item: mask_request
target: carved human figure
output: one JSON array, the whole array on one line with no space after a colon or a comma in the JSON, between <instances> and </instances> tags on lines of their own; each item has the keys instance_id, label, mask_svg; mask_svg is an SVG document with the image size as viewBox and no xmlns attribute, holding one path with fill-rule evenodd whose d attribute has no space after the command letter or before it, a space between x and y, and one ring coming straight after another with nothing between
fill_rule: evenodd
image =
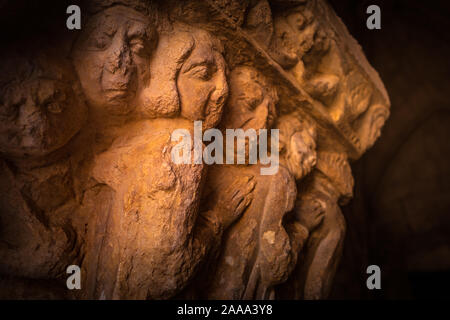
<instances>
[{"instance_id":1,"label":"carved human figure","mask_svg":"<svg viewBox=\"0 0 450 320\"><path fill-rule=\"evenodd\" d=\"M151 54L157 42L157 36L153 19L144 13L123 5L113 5L97 13L89 19L83 29L80 37L74 46L73 57L75 67L85 94L93 112L99 114L104 121L104 116L123 115L130 113L135 107L138 94L143 87L149 83L149 62Z\"/></svg>"},{"instance_id":2,"label":"carved human figure","mask_svg":"<svg viewBox=\"0 0 450 320\"><path fill-rule=\"evenodd\" d=\"M339 206L352 197L353 180L348 162L343 154L330 152L319 152L318 161L316 168L305 182L301 192L299 192L296 207L296 215L301 222L304 217L313 215L317 217L322 217L323 221L317 228L312 230L307 245L304 249L296 267L288 281L284 285L277 289L277 293L281 298L294 299L323 299L329 295L334 277L341 257L346 229L345 219Z\"/></svg>"},{"instance_id":3,"label":"carved human figure","mask_svg":"<svg viewBox=\"0 0 450 320\"><path fill-rule=\"evenodd\" d=\"M227 165L213 166L209 171L205 190L206 206L215 208L217 193L237 191L225 188L238 179L244 178L254 181L255 187L247 197L251 197L251 202L247 202L241 217L226 233L220 257L213 275L209 280L209 289L206 294L208 298L233 299L265 299L274 297L274 286L286 280L292 268L295 264L298 251L305 239L306 230L294 221L289 221L286 231L283 223L287 213L293 209L297 191L293 174L300 180L310 169L315 160L313 135L303 127L290 129L285 145L285 152L289 155L287 161L282 160L278 172L273 175L260 175L261 164L245 165ZM231 92L223 125L227 128L260 129L269 129L275 119L277 98L275 89L259 71L250 67L240 66L232 70L230 77ZM289 172L288 166L295 172ZM304 136L306 141L299 141Z\"/></svg>"},{"instance_id":4,"label":"carved human figure","mask_svg":"<svg viewBox=\"0 0 450 320\"><path fill-rule=\"evenodd\" d=\"M308 121L302 121L299 114L294 113L280 118L277 126L280 131L280 146L281 162L294 176L298 180L310 173L316 164L316 141L317 137L316 128Z\"/></svg>"},{"instance_id":5,"label":"carved human figure","mask_svg":"<svg viewBox=\"0 0 450 320\"><path fill-rule=\"evenodd\" d=\"M193 133L193 120L202 120L207 128L216 125L220 118L228 90L225 74L225 64L221 52L220 43L204 30L177 25L172 32L163 35L150 67L155 74L148 88L143 89L142 104L136 112L144 116L157 115L166 116L161 110L177 110L175 118L163 118L133 122L119 129L118 137L108 150L98 155L94 160L92 175L99 184L105 184L113 190L112 204L109 208L105 238L100 248L98 267L94 267L94 280L93 297L151 299L169 298L181 291L194 274L209 250L208 245L215 233L214 227L205 220L198 219L198 208L205 171L204 164L175 164L171 158L171 149L177 142L171 142L171 133L177 129L186 129ZM171 59L166 55L169 49ZM158 73L166 67L165 73Z\"/></svg>"},{"instance_id":6,"label":"carved human figure","mask_svg":"<svg viewBox=\"0 0 450 320\"><path fill-rule=\"evenodd\" d=\"M277 116L276 105L278 97L275 89L254 67L240 66L233 69L230 75L230 95L226 111L223 118L222 127L227 128L242 128L243 130L254 129L258 134L260 129L271 128Z\"/></svg>"},{"instance_id":7,"label":"carved human figure","mask_svg":"<svg viewBox=\"0 0 450 320\"><path fill-rule=\"evenodd\" d=\"M259 268L261 273L260 286L266 293L257 295L257 298L276 298L275 285L285 282L297 263L298 256L302 251L311 233L322 223L323 213L319 211L300 211L297 190L290 186L291 182L298 183L309 174L316 164L316 128L311 122L301 118L301 114L294 113L280 117L277 122L277 127L280 131L280 168L286 171L284 181L278 178L273 181L273 185L266 202L265 206L276 214L272 214L268 211L261 222L262 230L266 230L260 242L264 258L259 261ZM281 195L285 192L280 185L287 182L288 192L295 191L294 195L297 199L292 211L278 216L274 209L280 206ZM286 238L290 239L291 251L284 258L280 252L286 251L284 247ZM269 242L269 236L273 237L271 231L276 230L275 226L281 225L283 226ZM272 242L279 243L276 246ZM272 257L280 257L274 260ZM267 245L266 241L272 245Z\"/></svg>"},{"instance_id":8,"label":"carved human figure","mask_svg":"<svg viewBox=\"0 0 450 320\"><path fill-rule=\"evenodd\" d=\"M288 69L311 96L327 105L334 101L338 87L339 79L334 70L329 67L333 60L329 58L330 54L330 49L334 48L332 39L327 34L325 29L314 16L314 8L316 5L314 1L310 1L303 4L281 12L277 12L274 17L274 26L275 38L280 48L279 51L284 51L291 59L292 63L288 64L281 64L284 68Z\"/></svg>"},{"instance_id":9,"label":"carved human figure","mask_svg":"<svg viewBox=\"0 0 450 320\"><path fill-rule=\"evenodd\" d=\"M299 60L295 65L284 65L310 96L325 105L332 120L349 141L361 152L373 143L388 114L387 108L383 108L382 103L377 104L381 97L369 82L361 65L356 65L347 50L333 33L317 20L316 14L320 13L323 8L320 1L310 1L294 9L278 13L274 18L275 33L287 52L295 53ZM297 267L290 279L276 292L280 297L313 299L326 298L330 291L333 278L341 255L345 233L345 221L338 204L352 196L352 178L346 155L329 150L328 152L322 152L317 164L317 168L305 182L298 196L295 212L300 222L308 215L322 217L323 223L316 229L312 229L307 247L303 251Z\"/></svg>"},{"instance_id":10,"label":"carved human figure","mask_svg":"<svg viewBox=\"0 0 450 320\"><path fill-rule=\"evenodd\" d=\"M86 119L87 109L81 94L78 82L72 74L72 70L68 61L64 62L53 57L49 57L42 54L40 58L36 56L29 58L5 58L2 63L2 70L3 78L0 117L0 153L7 158L17 161L24 159L28 162L44 158L48 159L48 155L64 146L80 129Z\"/></svg>"},{"instance_id":11,"label":"carved human figure","mask_svg":"<svg viewBox=\"0 0 450 320\"><path fill-rule=\"evenodd\" d=\"M292 1L255 0L250 2L246 10L246 18L243 27L246 32L264 48L273 59L285 69L290 69L297 66L300 69L304 70L302 58L313 51L316 55L320 45L322 50L326 50L324 40L326 40L323 33L318 30L318 25L313 16L312 12L309 7L313 1L308 4L306 0Z\"/></svg>"},{"instance_id":12,"label":"carved human figure","mask_svg":"<svg viewBox=\"0 0 450 320\"><path fill-rule=\"evenodd\" d=\"M70 223L70 214L75 204L70 153L70 146L86 121L87 108L74 72L69 61L53 54L51 50L44 49L38 54L27 54L19 50L1 59L1 73L3 77L0 89L0 149L3 160L0 165L2 178L0 184L1 239L0 244L0 274L35 279L60 277L67 264L75 258L72 250L77 248L75 232Z\"/></svg>"},{"instance_id":13,"label":"carved human figure","mask_svg":"<svg viewBox=\"0 0 450 320\"><path fill-rule=\"evenodd\" d=\"M360 153L371 147L380 133L381 128L389 115L388 100L387 95L379 80L368 67L362 56L357 55L353 58L353 53L349 53L349 47L338 41L339 37L316 17L327 10L321 1L308 1L291 9L278 12L274 15L274 38L280 48L278 52L285 52L286 57L293 57L290 64L283 63L284 60L276 59L279 55L274 57L283 67L293 74L297 81L311 97L321 102L327 109L333 121ZM273 51L272 55L278 51Z\"/></svg>"}]
</instances>

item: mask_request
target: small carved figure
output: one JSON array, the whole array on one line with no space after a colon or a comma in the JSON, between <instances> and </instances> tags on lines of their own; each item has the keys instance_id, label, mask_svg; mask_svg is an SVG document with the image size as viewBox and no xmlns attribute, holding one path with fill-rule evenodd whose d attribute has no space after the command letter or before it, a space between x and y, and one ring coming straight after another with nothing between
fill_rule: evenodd
<instances>
[{"instance_id":1,"label":"small carved figure","mask_svg":"<svg viewBox=\"0 0 450 320\"><path fill-rule=\"evenodd\" d=\"M290 128L285 134L283 153L287 154L287 161L283 161L277 174L270 176L262 176L258 171L261 164L236 166L213 166L208 175L206 191L213 190L212 195L225 191L224 185L232 185L233 181L242 177L249 177L256 185L251 194L251 201L242 201L247 205L238 221L225 234L222 252L217 263L215 274L210 281L208 297L225 299L263 299L274 298L274 286L286 280L296 262L297 252L306 239L302 237L305 233L296 222L288 223L289 235L285 228L284 221L288 213L293 209L297 191L293 174L300 179L311 170L315 160L314 130L307 126L292 128L291 124L299 126L301 122L285 121L286 126ZM275 106L277 102L276 91L264 76L252 67L236 67L230 75L231 92L226 115L223 125L228 127L259 130L270 128L276 116ZM212 207L215 203L214 196L207 200ZM288 167L294 171L289 172Z\"/></svg>"},{"instance_id":2,"label":"small carved figure","mask_svg":"<svg viewBox=\"0 0 450 320\"><path fill-rule=\"evenodd\" d=\"M70 213L76 205L74 200L73 169L70 154L70 145L85 123L87 108L69 60L53 55L51 49L37 55L22 54L17 56L3 58L1 64L1 73L5 82L1 83L0 114L0 151L5 161L1 160L0 169L2 177L0 184L1 237L0 246L0 274L11 276L36 279L61 278L67 264L75 259L78 246L75 242L76 236L70 222Z\"/></svg>"},{"instance_id":3,"label":"small carved figure","mask_svg":"<svg viewBox=\"0 0 450 320\"><path fill-rule=\"evenodd\" d=\"M346 229L345 220L339 205L352 197L353 180L348 163L344 155L336 153L320 152L318 156L317 165L315 169L304 183L301 191L299 192L295 210L297 219L306 226L310 223L306 220L313 222L318 218L324 221L316 228L311 228L308 242L303 251L300 259L288 282L279 288L277 292L281 298L296 299L323 299L330 293L332 282L341 256Z\"/></svg>"}]
</instances>

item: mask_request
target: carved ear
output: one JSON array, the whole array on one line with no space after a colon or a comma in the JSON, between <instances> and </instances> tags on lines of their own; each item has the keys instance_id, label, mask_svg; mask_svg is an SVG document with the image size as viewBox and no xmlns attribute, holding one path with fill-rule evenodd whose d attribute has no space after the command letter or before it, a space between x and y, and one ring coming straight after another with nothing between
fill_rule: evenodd
<instances>
[{"instance_id":1,"label":"carved ear","mask_svg":"<svg viewBox=\"0 0 450 320\"><path fill-rule=\"evenodd\" d=\"M194 44L192 37L188 34L184 32L178 32L165 35L161 37L157 48L152 58L150 65L150 83L139 93L138 101L137 112L147 118L166 117L173 117L180 113L180 103L177 85L177 77L182 65L192 51Z\"/></svg>"}]
</instances>

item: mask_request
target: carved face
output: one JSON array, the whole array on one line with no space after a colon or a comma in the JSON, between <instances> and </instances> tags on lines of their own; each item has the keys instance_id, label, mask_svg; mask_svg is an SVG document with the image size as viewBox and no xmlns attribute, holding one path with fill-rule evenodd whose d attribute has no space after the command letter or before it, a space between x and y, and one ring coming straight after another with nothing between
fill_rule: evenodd
<instances>
[{"instance_id":1,"label":"carved face","mask_svg":"<svg viewBox=\"0 0 450 320\"><path fill-rule=\"evenodd\" d=\"M149 78L149 59L155 43L155 33L150 23L150 19L136 11L122 6L116 6L105 10L91 18L75 48L74 55L74 63L84 91L91 106L110 114L125 114L132 110L134 106L133 100L142 83Z\"/></svg>"},{"instance_id":2,"label":"carved face","mask_svg":"<svg viewBox=\"0 0 450 320\"><path fill-rule=\"evenodd\" d=\"M370 148L380 136L381 130L390 114L389 109L385 105L379 104L372 104L367 111L361 119L356 122L356 129L359 135L361 143L363 148Z\"/></svg>"},{"instance_id":3,"label":"carved face","mask_svg":"<svg viewBox=\"0 0 450 320\"><path fill-rule=\"evenodd\" d=\"M173 32L162 34L156 50L151 59L151 80L148 85L140 91L136 111L139 116L147 118L169 117L180 116L192 121L203 121L203 128L211 128L217 125L221 118L224 104L228 96L228 86L226 76L226 65L221 53L221 44L206 31L182 25L175 24Z\"/></svg>"},{"instance_id":4,"label":"carved face","mask_svg":"<svg viewBox=\"0 0 450 320\"><path fill-rule=\"evenodd\" d=\"M290 172L294 175L296 179L300 179L309 173L315 165L317 160L316 145L316 131L314 127L291 116L286 116L279 119L281 153L286 161L286 164Z\"/></svg>"},{"instance_id":5,"label":"carved face","mask_svg":"<svg viewBox=\"0 0 450 320\"><path fill-rule=\"evenodd\" d=\"M46 76L29 78L11 85L2 90L0 105L0 152L12 157L36 157L43 156L65 145L80 129L84 122L87 108L80 95L74 92L73 85L59 80L51 80Z\"/></svg>"},{"instance_id":6,"label":"carved face","mask_svg":"<svg viewBox=\"0 0 450 320\"><path fill-rule=\"evenodd\" d=\"M238 67L233 70L230 77L230 85L231 89L227 113L225 117L224 124L225 128L241 128L245 130L252 128L258 133L260 129L270 128L276 118L276 110L277 96L275 90L255 69L248 67Z\"/></svg>"},{"instance_id":7,"label":"carved face","mask_svg":"<svg viewBox=\"0 0 450 320\"><path fill-rule=\"evenodd\" d=\"M316 163L316 150L315 152L316 145L315 141L312 135L305 130L304 131L298 132L292 135L290 139L290 143L289 147L287 151L286 158L290 172L294 175L296 179L300 179L309 173L312 169Z\"/></svg>"},{"instance_id":8,"label":"carved face","mask_svg":"<svg viewBox=\"0 0 450 320\"><path fill-rule=\"evenodd\" d=\"M347 76L344 89L341 94L345 96L346 108L346 116L349 122L352 122L368 109L372 99L373 91L370 85L359 72L351 71Z\"/></svg>"},{"instance_id":9,"label":"carved face","mask_svg":"<svg viewBox=\"0 0 450 320\"><path fill-rule=\"evenodd\" d=\"M209 38L209 35L204 34L195 40L195 45L191 53L182 66L177 81L177 85L180 98L181 112L181 116L190 120L200 120L204 121L204 128L211 128L217 125L221 118L223 107L228 95L228 86L226 78L226 65L221 53L214 48ZM202 36L206 38L202 40Z\"/></svg>"},{"instance_id":10,"label":"carved face","mask_svg":"<svg viewBox=\"0 0 450 320\"><path fill-rule=\"evenodd\" d=\"M295 40L297 47L298 53L297 51L298 56L302 57L304 53L309 51L313 47L314 43L314 37L316 33L317 29L316 23L314 23L313 14L310 10L303 7L298 7L290 14L286 18L287 22L294 31L295 36Z\"/></svg>"}]
</instances>

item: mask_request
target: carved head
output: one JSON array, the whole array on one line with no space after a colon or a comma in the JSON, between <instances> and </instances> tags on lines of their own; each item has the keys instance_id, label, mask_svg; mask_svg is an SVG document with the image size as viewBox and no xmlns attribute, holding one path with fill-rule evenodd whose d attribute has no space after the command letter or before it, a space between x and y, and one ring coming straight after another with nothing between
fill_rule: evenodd
<instances>
[{"instance_id":1,"label":"carved head","mask_svg":"<svg viewBox=\"0 0 450 320\"><path fill-rule=\"evenodd\" d=\"M353 70L347 74L345 79L342 83L339 94L343 98L344 107L340 111L339 122L348 123L359 139L361 149L365 150L371 147L380 135L382 127L389 116L389 107L384 103L380 93L375 90L373 86L364 76L360 70Z\"/></svg>"},{"instance_id":2,"label":"carved head","mask_svg":"<svg viewBox=\"0 0 450 320\"><path fill-rule=\"evenodd\" d=\"M343 82L342 86L342 90L341 94L345 96L345 116L347 121L352 122L368 109L369 105L372 103L373 95L373 90L368 81L364 78L362 74L356 71L351 71L347 76Z\"/></svg>"},{"instance_id":3,"label":"carved head","mask_svg":"<svg viewBox=\"0 0 450 320\"><path fill-rule=\"evenodd\" d=\"M189 120L196 121L203 121L204 128L211 128L218 125L222 115L223 107L228 96L228 86L226 78L226 65L222 53L223 49L220 42L210 34L203 30L182 25L176 25L174 31L167 34L162 35L157 49L151 62L151 78L150 85L142 91L137 111L147 117L169 117L179 115Z\"/></svg>"},{"instance_id":4,"label":"carved head","mask_svg":"<svg viewBox=\"0 0 450 320\"><path fill-rule=\"evenodd\" d=\"M294 175L296 179L300 179L311 172L317 161L316 144L316 131L315 126L308 121L302 120L296 115L287 115L279 118L278 123L278 127L280 131L280 154L283 158L290 172Z\"/></svg>"},{"instance_id":5,"label":"carved head","mask_svg":"<svg viewBox=\"0 0 450 320\"><path fill-rule=\"evenodd\" d=\"M371 105L365 114L361 118L356 121L355 126L362 145L362 148L367 149L373 146L375 142L381 134L382 127L383 127L390 114L389 108L382 104L376 103Z\"/></svg>"},{"instance_id":6,"label":"carved head","mask_svg":"<svg viewBox=\"0 0 450 320\"><path fill-rule=\"evenodd\" d=\"M291 9L285 18L287 23L290 27L292 31L292 36L291 41L294 41L298 57L301 57L313 47L316 33L317 31L317 24L314 20L313 12L305 6L300 6L295 8Z\"/></svg>"},{"instance_id":7,"label":"carved head","mask_svg":"<svg viewBox=\"0 0 450 320\"><path fill-rule=\"evenodd\" d=\"M81 36L75 44L73 55L75 67L88 100L92 107L109 114L119 115L128 113L135 107L134 100L140 88L149 77L149 61L156 42L156 32L151 18L133 9L121 5L117 5L106 9L91 17L84 28Z\"/></svg>"},{"instance_id":8,"label":"carved head","mask_svg":"<svg viewBox=\"0 0 450 320\"><path fill-rule=\"evenodd\" d=\"M278 100L276 89L259 71L252 67L244 66L239 66L232 70L230 77L230 97L227 104L227 108L223 123L224 128L241 128L245 130L250 129L255 129L257 133L261 129L266 129L271 127L275 120L277 115L276 110L276 104Z\"/></svg>"},{"instance_id":9,"label":"carved head","mask_svg":"<svg viewBox=\"0 0 450 320\"><path fill-rule=\"evenodd\" d=\"M2 60L1 73L6 81L0 86L0 152L9 157L37 157L44 156L64 146L81 128L86 118L87 108L79 85L69 61L42 55L28 59L24 57Z\"/></svg>"}]
</instances>

